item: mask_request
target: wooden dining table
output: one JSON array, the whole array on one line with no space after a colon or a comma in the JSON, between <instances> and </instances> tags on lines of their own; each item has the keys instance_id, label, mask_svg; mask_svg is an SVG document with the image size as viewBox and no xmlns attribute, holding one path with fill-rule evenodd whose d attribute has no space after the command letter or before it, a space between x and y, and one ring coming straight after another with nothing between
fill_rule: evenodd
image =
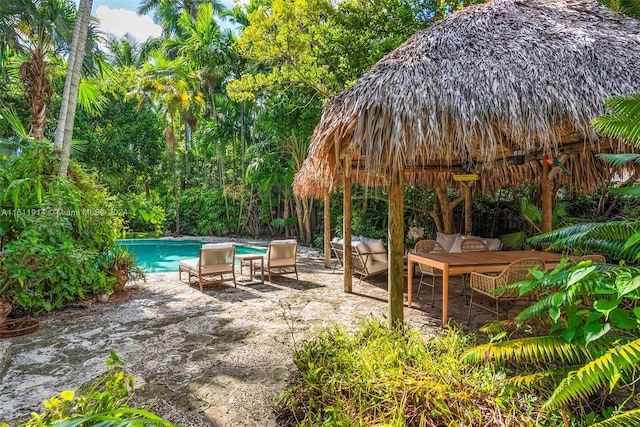
<instances>
[{"instance_id":1,"label":"wooden dining table","mask_svg":"<svg viewBox=\"0 0 640 427\"><path fill-rule=\"evenodd\" d=\"M453 253L421 253L409 252L407 259L408 272L412 272L415 264L421 264L428 265L443 272L442 279L442 324L446 324L448 320L448 289L450 276L474 272L485 273L500 273L511 263L522 258L539 258L545 261L546 268L555 268L563 258L562 254L540 251L504 251ZM408 307L412 307L412 289L413 275L408 273Z\"/></svg>"}]
</instances>

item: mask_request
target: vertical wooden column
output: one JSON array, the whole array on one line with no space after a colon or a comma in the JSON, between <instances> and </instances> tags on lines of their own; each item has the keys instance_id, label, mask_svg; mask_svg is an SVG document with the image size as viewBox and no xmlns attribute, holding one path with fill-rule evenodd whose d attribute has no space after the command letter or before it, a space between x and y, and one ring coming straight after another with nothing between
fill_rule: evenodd
<instances>
[{"instance_id":1,"label":"vertical wooden column","mask_svg":"<svg viewBox=\"0 0 640 427\"><path fill-rule=\"evenodd\" d=\"M550 172L550 166L544 161L542 161L542 175L541 179L542 205L542 232L547 232L552 231L553 227L552 219L553 203L552 181L549 176Z\"/></svg>"},{"instance_id":2,"label":"vertical wooden column","mask_svg":"<svg viewBox=\"0 0 640 427\"><path fill-rule=\"evenodd\" d=\"M331 267L331 250L330 241L331 237L330 214L330 193L327 188L324 195L324 242L325 264L326 269Z\"/></svg>"},{"instance_id":3,"label":"vertical wooden column","mask_svg":"<svg viewBox=\"0 0 640 427\"><path fill-rule=\"evenodd\" d=\"M344 159L343 177L344 181L343 196L343 227L344 249L343 255L344 277L344 291L348 293L352 293L352 267L351 250L352 232L351 228L352 218L352 194L351 171L351 156L347 155Z\"/></svg>"},{"instance_id":4,"label":"vertical wooden column","mask_svg":"<svg viewBox=\"0 0 640 427\"><path fill-rule=\"evenodd\" d=\"M462 182L464 192L465 206L464 204L465 222L465 235L472 235L472 190L473 182Z\"/></svg>"},{"instance_id":5,"label":"vertical wooden column","mask_svg":"<svg viewBox=\"0 0 640 427\"><path fill-rule=\"evenodd\" d=\"M403 309L404 311L404 172L401 167L400 170L391 171L389 194L388 235L389 257L388 287L389 319L390 327L401 328L404 320Z\"/></svg>"}]
</instances>

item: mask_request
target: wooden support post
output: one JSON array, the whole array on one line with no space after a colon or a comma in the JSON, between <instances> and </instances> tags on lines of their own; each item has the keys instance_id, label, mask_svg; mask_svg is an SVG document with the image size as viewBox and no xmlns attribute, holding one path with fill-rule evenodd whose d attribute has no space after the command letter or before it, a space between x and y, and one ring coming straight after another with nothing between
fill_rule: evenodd
<instances>
[{"instance_id":1,"label":"wooden support post","mask_svg":"<svg viewBox=\"0 0 640 427\"><path fill-rule=\"evenodd\" d=\"M389 257L388 287L389 317L389 321L390 327L397 328L401 328L404 321L404 207L404 173L402 169L400 170L391 171L389 194L388 235Z\"/></svg>"},{"instance_id":2,"label":"wooden support post","mask_svg":"<svg viewBox=\"0 0 640 427\"><path fill-rule=\"evenodd\" d=\"M343 173L344 177L343 200L343 227L344 249L343 253L344 279L344 291L348 293L352 293L352 267L351 250L352 232L351 228L352 216L352 194L351 171L351 159L349 155L344 158L344 169Z\"/></svg>"},{"instance_id":3,"label":"wooden support post","mask_svg":"<svg viewBox=\"0 0 640 427\"><path fill-rule=\"evenodd\" d=\"M543 160L542 165L541 191L542 193L542 232L550 232L553 228L552 218L553 204L553 200L552 181L549 176L550 174L550 166Z\"/></svg>"},{"instance_id":4,"label":"wooden support post","mask_svg":"<svg viewBox=\"0 0 640 427\"><path fill-rule=\"evenodd\" d=\"M324 241L325 263L325 268L331 268L331 250L330 241L331 237L330 214L330 193L328 189L327 189L324 195Z\"/></svg>"},{"instance_id":5,"label":"wooden support post","mask_svg":"<svg viewBox=\"0 0 640 427\"><path fill-rule=\"evenodd\" d=\"M472 235L472 190L473 182L462 182L461 184L463 185L465 202L464 208L465 216L465 235Z\"/></svg>"}]
</instances>

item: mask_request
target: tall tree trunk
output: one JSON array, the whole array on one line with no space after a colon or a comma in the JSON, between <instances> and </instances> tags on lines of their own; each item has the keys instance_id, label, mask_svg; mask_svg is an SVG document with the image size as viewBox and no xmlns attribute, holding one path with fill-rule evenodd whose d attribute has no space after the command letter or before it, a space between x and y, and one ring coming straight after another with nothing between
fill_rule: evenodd
<instances>
[{"instance_id":1,"label":"tall tree trunk","mask_svg":"<svg viewBox=\"0 0 640 427\"><path fill-rule=\"evenodd\" d=\"M306 244L310 244L312 239L311 224L311 208L310 199L306 198L303 201L303 223L304 227L303 242Z\"/></svg>"},{"instance_id":2,"label":"tall tree trunk","mask_svg":"<svg viewBox=\"0 0 640 427\"><path fill-rule=\"evenodd\" d=\"M32 53L28 61L23 63L20 67L19 72L19 79L26 89L26 95L33 118L30 124L31 134L37 141L42 139L48 116L48 106L50 102L53 91L51 82L47 76L47 69L48 65L45 60L45 53L39 45Z\"/></svg>"},{"instance_id":3,"label":"tall tree trunk","mask_svg":"<svg viewBox=\"0 0 640 427\"><path fill-rule=\"evenodd\" d=\"M240 116L241 132L241 161L242 173L241 182L245 184L246 174L246 161L245 157L246 145L246 140L245 117L245 103L243 100L240 104L240 112L241 118Z\"/></svg>"},{"instance_id":4,"label":"tall tree trunk","mask_svg":"<svg viewBox=\"0 0 640 427\"><path fill-rule=\"evenodd\" d=\"M331 250L330 241L331 237L330 210L330 193L328 188L323 195L324 202L323 207L324 241L325 268L331 268Z\"/></svg>"},{"instance_id":5,"label":"tall tree trunk","mask_svg":"<svg viewBox=\"0 0 640 427\"><path fill-rule=\"evenodd\" d=\"M175 234L180 236L180 216L179 212L180 208L179 203L179 186L177 174L177 141L173 129L173 117L170 118L170 126L165 129L165 140L171 151L172 155L173 192L174 198L176 227Z\"/></svg>"},{"instance_id":6,"label":"tall tree trunk","mask_svg":"<svg viewBox=\"0 0 640 427\"><path fill-rule=\"evenodd\" d=\"M190 178L190 165L189 160L192 136L192 127L190 123L189 118L186 118L185 121L185 187L190 186L188 185Z\"/></svg>"},{"instance_id":7,"label":"tall tree trunk","mask_svg":"<svg viewBox=\"0 0 640 427\"><path fill-rule=\"evenodd\" d=\"M449 199L448 193L446 188L436 187L435 190L438 202L440 206L440 210L442 218L443 233L448 234L455 233L454 214L452 204Z\"/></svg>"},{"instance_id":8,"label":"tall tree trunk","mask_svg":"<svg viewBox=\"0 0 640 427\"><path fill-rule=\"evenodd\" d=\"M61 153L58 172L58 177L65 177L67 174L71 148L71 144L77 104L79 87L84 54L92 5L92 0L80 0L78 12L75 23L67 72L60 111L59 120L54 143L54 150L59 149Z\"/></svg>"},{"instance_id":9,"label":"tall tree trunk","mask_svg":"<svg viewBox=\"0 0 640 427\"><path fill-rule=\"evenodd\" d=\"M304 239L304 235L303 214L304 216L303 209L302 200L301 198L296 196L295 199L295 203L297 219L298 224L299 236L298 236L301 241L301 242L305 243Z\"/></svg>"},{"instance_id":10,"label":"tall tree trunk","mask_svg":"<svg viewBox=\"0 0 640 427\"><path fill-rule=\"evenodd\" d=\"M291 227L287 224L290 217L290 197L286 196L285 195L283 202L283 219L285 223L285 238L290 238L294 235L291 230Z\"/></svg>"}]
</instances>

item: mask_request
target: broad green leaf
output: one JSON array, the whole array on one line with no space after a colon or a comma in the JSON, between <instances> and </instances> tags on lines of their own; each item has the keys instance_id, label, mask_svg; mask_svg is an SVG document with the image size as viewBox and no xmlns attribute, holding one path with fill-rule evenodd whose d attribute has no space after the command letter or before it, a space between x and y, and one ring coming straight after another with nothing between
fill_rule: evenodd
<instances>
[{"instance_id":1,"label":"broad green leaf","mask_svg":"<svg viewBox=\"0 0 640 427\"><path fill-rule=\"evenodd\" d=\"M592 342L600 338L608 333L611 329L610 323L603 323L605 324L593 322L588 324L584 326L585 338L585 346Z\"/></svg>"},{"instance_id":2,"label":"broad green leaf","mask_svg":"<svg viewBox=\"0 0 640 427\"><path fill-rule=\"evenodd\" d=\"M553 320L555 322L558 320L561 314L560 308L553 306L548 309L549 315Z\"/></svg>"},{"instance_id":3,"label":"broad green leaf","mask_svg":"<svg viewBox=\"0 0 640 427\"><path fill-rule=\"evenodd\" d=\"M595 301L593 305L595 310L604 314L608 318L610 312L616 308L617 308L621 301L620 297L619 299L614 299L610 300L604 299L599 299Z\"/></svg>"},{"instance_id":4,"label":"broad green leaf","mask_svg":"<svg viewBox=\"0 0 640 427\"><path fill-rule=\"evenodd\" d=\"M618 289L619 296L624 296L640 288L640 275L632 276L628 271L624 271L619 273L616 279L615 284Z\"/></svg>"},{"instance_id":5,"label":"broad green leaf","mask_svg":"<svg viewBox=\"0 0 640 427\"><path fill-rule=\"evenodd\" d=\"M579 269L571 273L567 285L571 286L575 284L583 279L596 269L596 266L592 265L591 266Z\"/></svg>"},{"instance_id":6,"label":"broad green leaf","mask_svg":"<svg viewBox=\"0 0 640 427\"><path fill-rule=\"evenodd\" d=\"M638 243L640 240L640 232L638 232L627 238L629 239L625 242L624 249L627 249Z\"/></svg>"},{"instance_id":7,"label":"broad green leaf","mask_svg":"<svg viewBox=\"0 0 640 427\"><path fill-rule=\"evenodd\" d=\"M627 310L621 309L614 309L610 314L610 320L613 325L618 328L628 330L632 330L638 328L638 320L634 317L633 317L632 313Z\"/></svg>"}]
</instances>

